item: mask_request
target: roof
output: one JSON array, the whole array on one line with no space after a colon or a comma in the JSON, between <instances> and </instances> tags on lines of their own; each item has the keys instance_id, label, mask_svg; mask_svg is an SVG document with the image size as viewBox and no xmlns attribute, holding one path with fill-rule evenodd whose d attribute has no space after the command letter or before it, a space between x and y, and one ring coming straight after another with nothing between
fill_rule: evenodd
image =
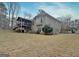
<instances>
[{"instance_id":1,"label":"roof","mask_svg":"<svg viewBox=\"0 0 79 59\"><path fill-rule=\"evenodd\" d=\"M54 17L50 15L44 11L43 12L37 15L32 19L35 19L36 17L40 17L38 16L43 14L46 15L50 17L58 22L62 23L61 22L61 21L58 20Z\"/></svg>"},{"instance_id":2,"label":"roof","mask_svg":"<svg viewBox=\"0 0 79 59\"><path fill-rule=\"evenodd\" d=\"M25 19L24 18L18 17L17 21L21 21L25 22L29 21L27 22L33 22L31 20Z\"/></svg>"}]
</instances>

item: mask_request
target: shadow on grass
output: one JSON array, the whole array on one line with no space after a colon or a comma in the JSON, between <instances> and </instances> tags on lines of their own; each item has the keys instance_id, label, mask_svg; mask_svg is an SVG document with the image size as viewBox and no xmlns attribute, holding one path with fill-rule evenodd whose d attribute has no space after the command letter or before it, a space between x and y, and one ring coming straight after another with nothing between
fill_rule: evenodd
<instances>
[{"instance_id":1,"label":"shadow on grass","mask_svg":"<svg viewBox=\"0 0 79 59\"><path fill-rule=\"evenodd\" d=\"M8 54L0 53L0 57L9 57L11 55Z\"/></svg>"}]
</instances>

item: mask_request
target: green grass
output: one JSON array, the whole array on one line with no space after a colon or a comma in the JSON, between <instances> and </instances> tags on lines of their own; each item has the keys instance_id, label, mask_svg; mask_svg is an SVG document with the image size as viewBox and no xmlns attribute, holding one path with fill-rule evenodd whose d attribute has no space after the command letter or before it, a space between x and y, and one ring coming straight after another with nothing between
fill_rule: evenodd
<instances>
[{"instance_id":1,"label":"green grass","mask_svg":"<svg viewBox=\"0 0 79 59\"><path fill-rule=\"evenodd\" d=\"M16 56L14 57L19 56L20 57L25 56L29 56L27 57L34 56L32 57L37 56L37 57L40 56L48 56L46 57L51 56L79 56L79 35L77 34L65 34L51 35L41 35L37 34L23 33L18 33L10 31L5 30L4 32L4 30L0 30L0 53L10 54L8 55L12 56Z\"/></svg>"}]
</instances>

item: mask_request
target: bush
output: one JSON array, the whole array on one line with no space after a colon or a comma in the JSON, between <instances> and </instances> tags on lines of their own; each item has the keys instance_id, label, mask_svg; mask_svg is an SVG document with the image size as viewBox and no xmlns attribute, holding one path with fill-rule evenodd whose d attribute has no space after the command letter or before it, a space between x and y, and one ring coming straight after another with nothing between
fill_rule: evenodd
<instances>
[{"instance_id":1,"label":"bush","mask_svg":"<svg viewBox=\"0 0 79 59\"><path fill-rule=\"evenodd\" d=\"M77 30L77 28L70 28L69 30L73 33L75 33Z\"/></svg>"},{"instance_id":2,"label":"bush","mask_svg":"<svg viewBox=\"0 0 79 59\"><path fill-rule=\"evenodd\" d=\"M42 31L46 34L50 34L53 30L53 28L52 28L47 25L45 25L42 29Z\"/></svg>"}]
</instances>

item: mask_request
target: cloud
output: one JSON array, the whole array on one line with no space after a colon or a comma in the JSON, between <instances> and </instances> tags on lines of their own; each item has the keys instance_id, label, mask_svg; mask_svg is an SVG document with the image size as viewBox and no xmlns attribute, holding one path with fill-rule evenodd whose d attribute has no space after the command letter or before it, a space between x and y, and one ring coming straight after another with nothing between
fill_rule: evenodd
<instances>
[{"instance_id":1,"label":"cloud","mask_svg":"<svg viewBox=\"0 0 79 59\"><path fill-rule=\"evenodd\" d=\"M77 16L77 15L73 10L71 7L65 5L65 4L60 3L56 2L58 3L51 3L56 5L57 6L50 5L52 6L47 5L49 6L45 5L41 5L37 8L40 9L42 9L47 12L51 15L55 17L58 17L70 15L72 16L72 20L78 18L79 18L79 16Z\"/></svg>"},{"instance_id":2,"label":"cloud","mask_svg":"<svg viewBox=\"0 0 79 59\"><path fill-rule=\"evenodd\" d=\"M25 6L23 6L21 7L21 10L19 14L20 17L24 17L24 13L29 13L32 14L32 19L38 13L37 11L38 11L38 9L42 9L47 12L47 13L57 18L57 17L62 17L62 16L71 15L72 16L72 21L73 19L79 18L77 11L76 11L76 8L73 9L71 6L69 6L63 3L60 3L60 2L52 2L52 3L51 2L39 2L39 3L36 2L30 5L32 7L25 7ZM26 4L27 5L27 4ZM74 10L75 9L75 10Z\"/></svg>"},{"instance_id":3,"label":"cloud","mask_svg":"<svg viewBox=\"0 0 79 59\"><path fill-rule=\"evenodd\" d=\"M30 8L27 8L27 7L21 7L21 12L19 16L24 18L27 18L28 19L28 15L31 15L30 19L33 19L34 16L37 14L33 12L33 10L30 9ZM35 10L34 10L35 11ZM25 16L26 15L26 16Z\"/></svg>"}]
</instances>

